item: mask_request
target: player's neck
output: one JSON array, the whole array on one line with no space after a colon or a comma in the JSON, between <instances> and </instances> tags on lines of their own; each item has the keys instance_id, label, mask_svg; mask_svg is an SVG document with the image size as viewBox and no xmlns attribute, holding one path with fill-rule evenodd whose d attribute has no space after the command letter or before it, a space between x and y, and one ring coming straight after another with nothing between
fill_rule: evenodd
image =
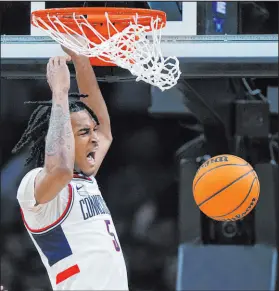
<instances>
[{"instance_id":1,"label":"player's neck","mask_svg":"<svg viewBox=\"0 0 279 291\"><path fill-rule=\"evenodd\" d=\"M86 174L85 174L80 170L78 170L74 169L74 174L80 175L88 177Z\"/></svg>"}]
</instances>

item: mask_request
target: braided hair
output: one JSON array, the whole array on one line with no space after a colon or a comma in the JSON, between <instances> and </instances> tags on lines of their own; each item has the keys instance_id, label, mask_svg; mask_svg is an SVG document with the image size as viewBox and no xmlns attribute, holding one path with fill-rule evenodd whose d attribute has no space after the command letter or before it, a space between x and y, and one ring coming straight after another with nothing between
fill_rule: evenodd
<instances>
[{"instance_id":1,"label":"braided hair","mask_svg":"<svg viewBox=\"0 0 279 291\"><path fill-rule=\"evenodd\" d=\"M26 160L25 166L29 164L33 161L35 161L36 167L42 167L44 163L45 149L45 140L47 135L51 113L52 104L52 100L47 101L29 101L24 103L29 104L38 104L38 107L34 110L29 119L27 127L20 139L13 149L11 153L17 153L25 147L25 146L30 144L31 148L30 147L29 155ZM69 96L69 109L70 113L85 110L87 110L94 120L99 124L98 118L90 108L84 103L79 99L88 97L88 95L81 94L75 93L70 93Z\"/></svg>"}]
</instances>

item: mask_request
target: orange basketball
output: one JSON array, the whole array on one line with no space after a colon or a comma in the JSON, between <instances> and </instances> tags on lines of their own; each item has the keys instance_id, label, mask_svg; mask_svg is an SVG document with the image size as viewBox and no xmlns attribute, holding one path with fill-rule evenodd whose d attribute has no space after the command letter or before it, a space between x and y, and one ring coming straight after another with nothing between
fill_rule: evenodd
<instances>
[{"instance_id":1,"label":"orange basketball","mask_svg":"<svg viewBox=\"0 0 279 291\"><path fill-rule=\"evenodd\" d=\"M230 220L239 220L248 214L255 206L259 198L260 188L258 177L251 165L241 158L231 155L227 155L223 154L211 158L201 165L197 172L193 181L193 194L196 203L202 212L212 219L221 221Z\"/></svg>"}]
</instances>

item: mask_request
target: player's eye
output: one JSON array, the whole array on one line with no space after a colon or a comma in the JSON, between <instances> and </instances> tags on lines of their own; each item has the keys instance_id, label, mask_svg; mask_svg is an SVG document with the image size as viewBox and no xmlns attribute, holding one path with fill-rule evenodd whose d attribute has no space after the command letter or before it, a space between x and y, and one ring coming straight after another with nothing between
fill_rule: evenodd
<instances>
[{"instance_id":1,"label":"player's eye","mask_svg":"<svg viewBox=\"0 0 279 291\"><path fill-rule=\"evenodd\" d=\"M84 135L89 134L90 130L91 129L82 129L81 134L82 135Z\"/></svg>"}]
</instances>

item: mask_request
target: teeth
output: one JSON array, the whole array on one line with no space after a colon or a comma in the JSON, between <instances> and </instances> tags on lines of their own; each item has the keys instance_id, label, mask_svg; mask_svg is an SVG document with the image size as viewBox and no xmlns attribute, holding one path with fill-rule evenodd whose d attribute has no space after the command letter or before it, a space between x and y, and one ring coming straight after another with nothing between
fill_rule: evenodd
<instances>
[{"instance_id":1,"label":"teeth","mask_svg":"<svg viewBox=\"0 0 279 291\"><path fill-rule=\"evenodd\" d=\"M90 161L94 161L94 158L90 155L86 158Z\"/></svg>"},{"instance_id":2,"label":"teeth","mask_svg":"<svg viewBox=\"0 0 279 291\"><path fill-rule=\"evenodd\" d=\"M90 152L87 157L88 161L93 162L95 162L94 156L95 154L95 152Z\"/></svg>"}]
</instances>

